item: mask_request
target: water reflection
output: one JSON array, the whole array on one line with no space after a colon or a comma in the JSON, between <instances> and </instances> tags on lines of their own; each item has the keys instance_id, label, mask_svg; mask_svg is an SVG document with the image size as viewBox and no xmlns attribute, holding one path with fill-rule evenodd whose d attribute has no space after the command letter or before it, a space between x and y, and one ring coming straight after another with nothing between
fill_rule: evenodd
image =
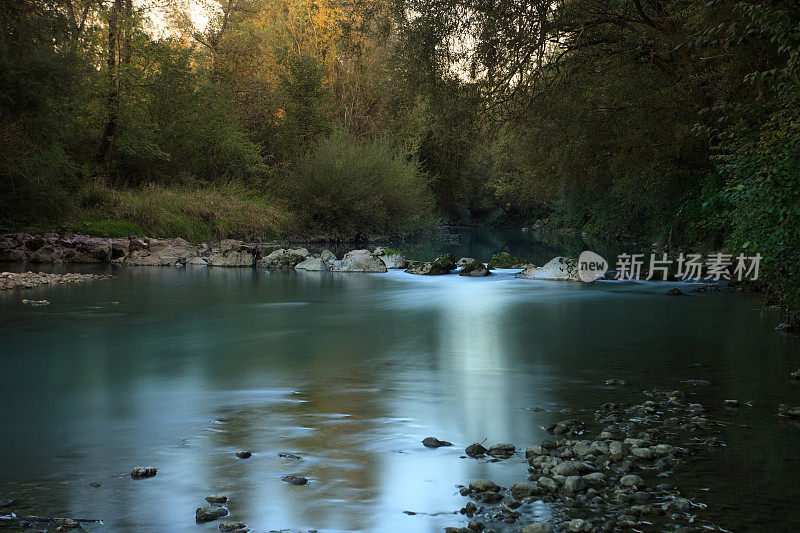
<instances>
[{"instance_id":1,"label":"water reflection","mask_svg":"<svg viewBox=\"0 0 800 533\"><path fill-rule=\"evenodd\" d=\"M257 531L286 528L331 531L437 531L462 519L451 513L465 503L455 485L483 476L505 485L525 479L522 457L499 463L460 458L466 444L511 442L521 448L545 438L541 428L563 407L593 407L605 401L626 402L649 386L680 388L680 380L702 377L715 385L692 393L712 407L727 397L754 398L767 405L800 399L784 377L798 356L798 344L771 332L772 317L762 317L754 302L738 295L674 298L662 296L667 286L629 283L563 284L517 280L501 271L486 279L411 276L400 272L378 275L260 272L252 269L117 269L115 281L35 290L53 304L34 309L5 294L0 302L0 411L5 427L0 437L0 496L20 496L19 514L61 514L104 519L109 530L162 531L214 530L215 525L195 526L194 511L211 492L229 495L231 516ZM731 425L729 439L738 444L709 461L696 484L711 482L714 489L698 498L722 505L727 464L748 475L748 485L731 496L744 510L747 499L759 498L783 528L793 520L781 505L800 496L790 477L779 474L797 466L794 451L798 428L778 424L753 410ZM157 478L133 482L127 474L135 465L157 466ZM419 442L430 435L453 441L453 448L425 449ZM311 484L295 488L280 481L285 474L307 475ZM632 387L611 390L602 383L611 376L627 379ZM748 442L771 447L770 460L760 460ZM751 524L750 518L728 513L729 525ZM252 449L252 459L236 459L235 449ZM297 454L302 460L278 457L281 452Z\"/></svg>"}]
</instances>

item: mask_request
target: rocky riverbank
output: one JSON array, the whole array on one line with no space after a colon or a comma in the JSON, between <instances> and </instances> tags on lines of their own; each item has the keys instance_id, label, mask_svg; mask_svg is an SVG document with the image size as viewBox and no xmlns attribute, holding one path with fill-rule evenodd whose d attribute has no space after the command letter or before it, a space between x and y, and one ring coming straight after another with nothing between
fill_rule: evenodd
<instances>
[{"instance_id":1,"label":"rocky riverbank","mask_svg":"<svg viewBox=\"0 0 800 533\"><path fill-rule=\"evenodd\" d=\"M88 274L68 273L64 274L44 273L40 273L28 271L20 273L6 272L0 273L0 290L20 289L31 288L39 286L72 283L78 283L95 280L111 279L114 276L105 274Z\"/></svg>"},{"instance_id":2,"label":"rocky riverbank","mask_svg":"<svg viewBox=\"0 0 800 533\"><path fill-rule=\"evenodd\" d=\"M444 275L457 271L461 276L476 277L489 276L493 268L508 268L520 270L519 278L579 281L576 262L571 258L558 257L539 267L506 254L498 254L487 265L472 258L462 258L457 261L452 255L446 254L426 262L408 260L402 254L383 248L351 250L340 259L330 250L324 250L320 253L311 253L304 247L290 248L282 247L277 243L252 243L228 239L215 243L203 243L196 245L179 238L150 238L142 237L108 238L55 234L33 235L20 233L0 235L0 262L51 263L107 263L127 265L160 266L253 267L275 270L286 270L382 273L392 269L403 269L410 274L425 275Z\"/></svg>"},{"instance_id":3,"label":"rocky riverbank","mask_svg":"<svg viewBox=\"0 0 800 533\"><path fill-rule=\"evenodd\" d=\"M720 424L707 415L703 406L688 399L686 394L678 390L668 391L655 389L644 391L645 402L626 407L611 403L600 406L591 417L564 411L564 420L544 428L555 437L524 449L525 466L520 467L520 481L505 488L487 479L474 480L460 489L462 495L470 499L460 511L468 525L449 527L446 533L465 533L501 531L521 531L525 533L626 531L682 531L725 530L703 518L704 503L686 498L677 482L676 470L690 468L694 460L725 444L720 438ZM476 460L487 459L491 462L521 456L523 451L510 444L496 445L488 448L476 443L466 447L465 454Z\"/></svg>"}]
</instances>

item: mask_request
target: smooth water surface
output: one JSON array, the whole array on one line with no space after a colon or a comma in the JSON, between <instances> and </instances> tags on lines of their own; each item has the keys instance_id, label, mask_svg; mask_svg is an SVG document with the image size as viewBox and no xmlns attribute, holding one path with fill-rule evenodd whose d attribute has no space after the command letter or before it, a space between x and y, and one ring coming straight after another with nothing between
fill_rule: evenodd
<instances>
[{"instance_id":1,"label":"smooth water surface","mask_svg":"<svg viewBox=\"0 0 800 533\"><path fill-rule=\"evenodd\" d=\"M464 447L473 442L510 442L522 448L549 437L540 427L561 418L557 411L566 407L595 409L604 402L641 402L644 388L680 388L707 405L712 415L728 423L722 436L728 443L677 476L689 496L710 505L705 515L731 530L792 530L800 527L797 515L800 428L775 416L777 403L800 404L800 389L788 381L788 373L799 366L800 342L772 330L779 317L761 310L758 300L737 293L665 297L673 283L605 282L585 284L517 280L509 270L482 279L412 276L399 271L382 274L309 273L196 267L103 267L119 277L112 280L0 294L0 498L18 497L19 503L0 512L104 519L103 531L212 531L218 523L195 525L194 511L210 493L229 495L230 519L241 520L254 530L426 532L466 523L456 512L465 502L455 486L481 477L506 485L526 479L522 456L498 463L462 458ZM762 408L728 411L721 406L725 398L760 401ZM564 245L528 242L529 254L572 251ZM156 478L134 481L128 474L134 466L157 466ZM454 442L452 448L426 449L419 442L430 435ZM281 482L285 474L304 474L311 482L298 488ZM625 379L630 385L613 390L603 383L607 378ZM51 305L32 308L20 299L50 299ZM709 379L710 387L690 387L685 379ZM237 449L253 450L253 457L242 461L233 455ZM281 451L299 455L301 460L278 457Z\"/></svg>"}]
</instances>

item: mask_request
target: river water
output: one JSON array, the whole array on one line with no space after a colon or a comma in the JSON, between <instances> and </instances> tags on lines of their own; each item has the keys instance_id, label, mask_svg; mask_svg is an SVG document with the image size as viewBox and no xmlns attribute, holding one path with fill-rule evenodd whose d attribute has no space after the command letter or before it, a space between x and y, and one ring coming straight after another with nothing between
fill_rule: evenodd
<instances>
[{"instance_id":1,"label":"river water","mask_svg":"<svg viewBox=\"0 0 800 533\"><path fill-rule=\"evenodd\" d=\"M800 341L772 330L780 318L748 296L731 292L668 298L665 290L681 284L607 281L582 284L518 280L502 269L489 278L411 276L400 271L374 275L264 271L253 269L70 266L69 271L112 271L116 279L0 294L0 497L18 500L0 512L103 519L103 531L212 531L217 523L195 525L194 512L208 494L227 494L232 518L255 530L432 532L466 522L456 511L466 503L455 485L486 477L506 486L526 478L522 456L495 463L461 457L470 442L512 443L521 449L550 437L540 426L559 420L561 408L594 409L604 402L642 402L642 389L682 389L726 424L721 437L728 443L677 474L686 496L709 505L701 514L733 531L800 529L797 512L800 427L776 417L777 403L800 404L800 386L790 383L788 373L800 366ZM450 229L425 242L396 244L413 259L450 251L483 259L502 249L541 263L555 255L599 248L578 238L548 238L524 232ZM134 466L157 466L156 478L134 481L128 476ZM430 435L455 443L452 448L426 449L419 442ZM761 408L724 409L724 399L760 401ZM307 476L310 484L296 487L280 481L287 473ZM21 298L50 300L51 305L35 307L21 303ZM629 385L611 388L603 383L610 378L625 379ZM237 449L252 450L253 457L244 461L233 456ZM688 379L709 380L708 386L689 386ZM20 269L20 265L0 265L0 270ZM282 451L302 457L280 458Z\"/></svg>"}]
</instances>

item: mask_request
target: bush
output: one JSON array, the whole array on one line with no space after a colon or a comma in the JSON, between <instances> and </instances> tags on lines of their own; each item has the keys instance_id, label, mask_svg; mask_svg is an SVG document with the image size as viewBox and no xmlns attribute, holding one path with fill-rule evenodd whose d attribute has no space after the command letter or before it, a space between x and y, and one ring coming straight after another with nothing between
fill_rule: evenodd
<instances>
[{"instance_id":1,"label":"bush","mask_svg":"<svg viewBox=\"0 0 800 533\"><path fill-rule=\"evenodd\" d=\"M399 150L384 138L362 141L342 131L337 131L300 157L294 172L283 183L284 196L299 215L308 231L324 233L331 237L352 237L361 235L394 234L412 231L433 224L433 199L426 179L414 163L403 158Z\"/></svg>"}]
</instances>

